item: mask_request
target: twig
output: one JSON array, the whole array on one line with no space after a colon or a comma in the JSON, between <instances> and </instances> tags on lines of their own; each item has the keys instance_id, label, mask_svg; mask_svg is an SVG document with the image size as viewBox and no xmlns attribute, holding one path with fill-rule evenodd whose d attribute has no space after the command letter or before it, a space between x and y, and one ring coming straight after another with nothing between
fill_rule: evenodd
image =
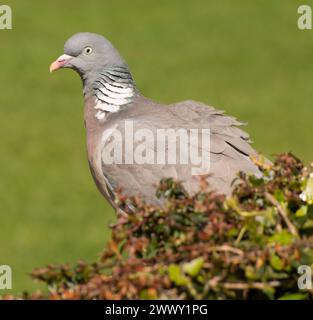
<instances>
[{"instance_id":1,"label":"twig","mask_svg":"<svg viewBox=\"0 0 313 320\"><path fill-rule=\"evenodd\" d=\"M212 247L210 251L216 251L229 252L242 256L244 255L244 252L241 250L234 247L232 247L228 245L224 245L220 246Z\"/></svg>"},{"instance_id":2,"label":"twig","mask_svg":"<svg viewBox=\"0 0 313 320\"><path fill-rule=\"evenodd\" d=\"M257 289L262 290L267 288L268 287L278 287L280 286L280 282L278 281L270 281L272 282L265 283L261 282L247 283L227 283L221 284L225 289L240 290Z\"/></svg>"},{"instance_id":3,"label":"twig","mask_svg":"<svg viewBox=\"0 0 313 320\"><path fill-rule=\"evenodd\" d=\"M273 205L277 208L279 214L281 215L285 222L290 232L295 236L299 237L297 230L294 225L290 221L286 212L279 202L277 201L273 195L267 192L265 194L267 200Z\"/></svg>"},{"instance_id":4,"label":"twig","mask_svg":"<svg viewBox=\"0 0 313 320\"><path fill-rule=\"evenodd\" d=\"M238 236L235 242L235 243L237 246L243 237L247 228L245 227L247 226L243 226L243 227L240 231Z\"/></svg>"}]
</instances>

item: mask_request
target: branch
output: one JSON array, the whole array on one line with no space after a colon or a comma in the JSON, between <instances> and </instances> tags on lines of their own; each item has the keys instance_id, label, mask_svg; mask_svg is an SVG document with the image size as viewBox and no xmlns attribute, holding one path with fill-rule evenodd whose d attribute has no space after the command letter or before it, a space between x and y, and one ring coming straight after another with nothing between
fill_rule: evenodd
<instances>
[{"instance_id":1,"label":"branch","mask_svg":"<svg viewBox=\"0 0 313 320\"><path fill-rule=\"evenodd\" d=\"M267 283L260 282L248 283L225 283L221 285L226 289L239 290L257 289L261 290L265 289L269 287L279 287L281 283L278 281L271 281Z\"/></svg>"},{"instance_id":2,"label":"branch","mask_svg":"<svg viewBox=\"0 0 313 320\"><path fill-rule=\"evenodd\" d=\"M299 235L296 228L295 227L291 222L288 217L287 213L281 205L275 198L273 195L267 192L265 194L267 200L273 205L277 208L278 212L282 217L286 224L290 232L295 236L299 237Z\"/></svg>"}]
</instances>

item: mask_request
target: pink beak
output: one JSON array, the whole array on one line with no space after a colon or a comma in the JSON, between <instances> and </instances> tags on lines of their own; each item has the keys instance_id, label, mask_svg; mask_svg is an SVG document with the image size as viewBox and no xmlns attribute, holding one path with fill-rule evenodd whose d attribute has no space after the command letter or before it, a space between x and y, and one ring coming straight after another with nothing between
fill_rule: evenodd
<instances>
[{"instance_id":1,"label":"pink beak","mask_svg":"<svg viewBox=\"0 0 313 320\"><path fill-rule=\"evenodd\" d=\"M49 69L51 73L52 72L63 67L67 62L73 58L72 56L66 54L62 54L57 60L52 63L51 64Z\"/></svg>"}]
</instances>

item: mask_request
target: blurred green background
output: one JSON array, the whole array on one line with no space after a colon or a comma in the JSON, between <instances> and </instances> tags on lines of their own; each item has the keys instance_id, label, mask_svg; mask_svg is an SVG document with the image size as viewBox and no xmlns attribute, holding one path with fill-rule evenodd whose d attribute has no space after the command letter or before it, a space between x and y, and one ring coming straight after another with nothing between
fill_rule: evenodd
<instances>
[{"instance_id":1,"label":"blurred green background","mask_svg":"<svg viewBox=\"0 0 313 320\"><path fill-rule=\"evenodd\" d=\"M87 164L83 120L83 105L80 78L70 70L63 70L53 74L48 73L49 64L62 53L64 41L74 33L82 31L98 32L109 38L121 52L130 66L137 84L144 95L165 103L188 99L199 100L223 109L250 124L247 128L255 142L255 148L267 155L284 151L292 151L306 161L313 160L312 136L313 96L313 31L300 31L297 27L297 8L303 1L270 0L200 0L189 1L177 0L148 1L144 0L68 1L17 1L5 0L13 9L13 30L0 30L0 137L0 180L0 264L9 264L13 269L13 291L18 292L35 287L27 275L33 268L53 263L74 262L80 259L90 260L95 258L109 236L108 224L115 221L114 214L97 190L91 178Z\"/></svg>"}]
</instances>

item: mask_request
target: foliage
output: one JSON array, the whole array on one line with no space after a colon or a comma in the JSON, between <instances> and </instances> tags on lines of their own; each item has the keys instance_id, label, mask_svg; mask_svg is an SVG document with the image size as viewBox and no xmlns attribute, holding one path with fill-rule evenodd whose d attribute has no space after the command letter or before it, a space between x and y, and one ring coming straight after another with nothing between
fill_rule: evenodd
<instances>
[{"instance_id":1,"label":"foliage","mask_svg":"<svg viewBox=\"0 0 313 320\"><path fill-rule=\"evenodd\" d=\"M164 198L164 206L160 208L146 205L138 198L128 198L119 194L119 204L125 209L119 215L118 222L112 226L112 237L103 252L99 261L92 264L80 262L73 268L67 265L50 266L32 271L32 277L45 283L49 288L48 299L55 299L305 299L312 299L312 291L299 290L297 284L299 275L297 270L300 265L308 265L313 267L313 176L311 167L304 167L300 160L288 153L278 156L274 164L267 164L259 160L254 160L261 173L258 177L240 173L236 181L233 196L227 198L210 191L204 177L199 181L200 191L192 196L188 195L180 183L169 179L162 180L157 191L158 197ZM23 298L46 298L43 293L36 292L32 294L24 294ZM130 201L135 209L135 214L128 209Z\"/></svg>"}]
</instances>

